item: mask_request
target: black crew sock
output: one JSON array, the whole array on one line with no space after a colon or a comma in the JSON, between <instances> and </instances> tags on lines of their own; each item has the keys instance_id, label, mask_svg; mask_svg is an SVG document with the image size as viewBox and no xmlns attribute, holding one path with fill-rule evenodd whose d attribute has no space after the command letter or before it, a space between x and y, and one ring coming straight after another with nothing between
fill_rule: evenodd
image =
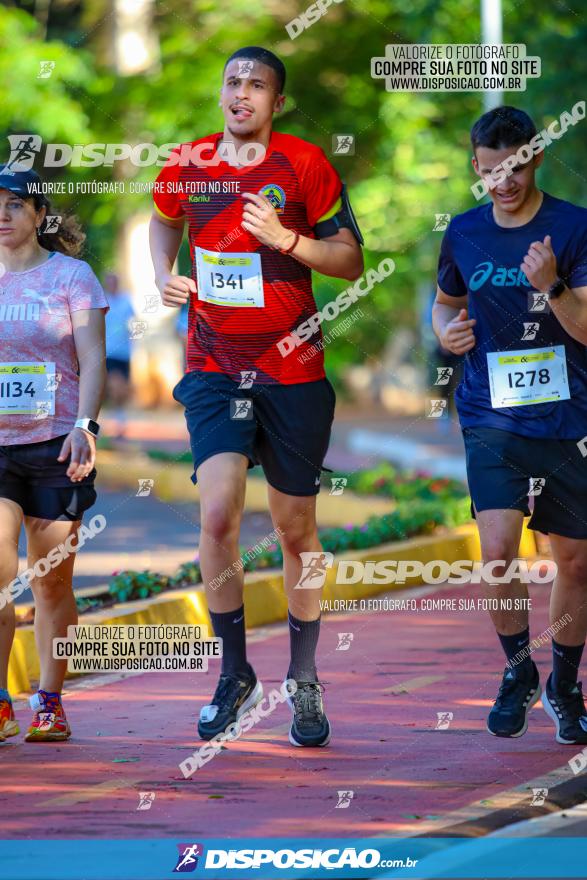
<instances>
[{"instance_id":1,"label":"black crew sock","mask_svg":"<svg viewBox=\"0 0 587 880\"><path fill-rule=\"evenodd\" d=\"M251 668L247 662L246 651L246 641L244 611L244 604L241 607L229 612L219 613L209 612L215 636L223 639L222 673L250 673Z\"/></svg>"},{"instance_id":2,"label":"black crew sock","mask_svg":"<svg viewBox=\"0 0 587 880\"><path fill-rule=\"evenodd\" d=\"M288 612L290 639L290 653L291 659L287 677L299 681L317 681L317 672L315 662L315 657L320 629L320 618L310 621L301 621Z\"/></svg>"},{"instance_id":3,"label":"black crew sock","mask_svg":"<svg viewBox=\"0 0 587 880\"><path fill-rule=\"evenodd\" d=\"M512 670L517 677L529 677L532 672L532 659L530 653L526 650L529 646L529 627L517 634L509 635L504 635L497 633L508 662L507 664ZM517 657L521 652L524 652L524 658Z\"/></svg>"},{"instance_id":4,"label":"black crew sock","mask_svg":"<svg viewBox=\"0 0 587 880\"><path fill-rule=\"evenodd\" d=\"M577 682L579 668L585 644L574 646L561 645L552 639L553 664L552 685L554 690L559 690L561 682L566 682L571 684Z\"/></svg>"}]
</instances>

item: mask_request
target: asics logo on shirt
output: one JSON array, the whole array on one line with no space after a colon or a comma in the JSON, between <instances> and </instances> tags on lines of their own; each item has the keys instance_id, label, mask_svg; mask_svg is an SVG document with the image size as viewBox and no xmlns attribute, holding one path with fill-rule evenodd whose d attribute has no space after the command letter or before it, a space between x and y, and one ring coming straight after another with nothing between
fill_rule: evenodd
<instances>
[{"instance_id":1,"label":"asics logo on shirt","mask_svg":"<svg viewBox=\"0 0 587 880\"><path fill-rule=\"evenodd\" d=\"M509 287L524 286L529 288L532 286L519 266L509 268L500 266L494 269L494 264L490 261L486 261L478 264L470 277L468 285L470 290L476 291L489 280L494 287Z\"/></svg>"}]
</instances>

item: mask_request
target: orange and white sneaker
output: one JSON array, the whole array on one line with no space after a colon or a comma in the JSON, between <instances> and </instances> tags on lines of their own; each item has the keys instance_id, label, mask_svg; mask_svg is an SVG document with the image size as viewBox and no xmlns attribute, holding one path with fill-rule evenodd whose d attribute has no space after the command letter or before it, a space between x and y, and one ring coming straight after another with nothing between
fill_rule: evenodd
<instances>
[{"instance_id":1,"label":"orange and white sneaker","mask_svg":"<svg viewBox=\"0 0 587 880\"><path fill-rule=\"evenodd\" d=\"M19 726L15 716L12 701L5 691L0 692L0 742L19 733Z\"/></svg>"},{"instance_id":2,"label":"orange and white sneaker","mask_svg":"<svg viewBox=\"0 0 587 880\"><path fill-rule=\"evenodd\" d=\"M31 707L35 712L32 722L24 739L28 742L65 741L72 735L61 701L60 693L51 693L40 690L29 699Z\"/></svg>"}]
</instances>

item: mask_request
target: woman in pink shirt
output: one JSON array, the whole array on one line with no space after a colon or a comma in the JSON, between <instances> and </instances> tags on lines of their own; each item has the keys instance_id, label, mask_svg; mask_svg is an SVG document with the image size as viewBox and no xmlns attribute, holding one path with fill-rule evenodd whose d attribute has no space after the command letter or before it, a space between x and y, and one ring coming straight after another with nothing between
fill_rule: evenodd
<instances>
[{"instance_id":1,"label":"woman in pink shirt","mask_svg":"<svg viewBox=\"0 0 587 880\"><path fill-rule=\"evenodd\" d=\"M72 584L75 551L87 536L81 524L83 513L94 503L95 451L98 415L105 383L104 316L108 302L89 264L76 258L85 238L74 218L52 217L37 173L0 166L0 739L19 733L7 687L7 669L15 628L14 599L30 587L35 601L35 633L41 672L38 692L30 700L35 715L24 739L62 741L71 733L60 699L67 661L52 658L53 638L67 636L67 627L78 622ZM26 572L18 578L18 538L24 522L27 542L28 563ZM94 517L89 530L100 531L104 518Z\"/></svg>"}]
</instances>

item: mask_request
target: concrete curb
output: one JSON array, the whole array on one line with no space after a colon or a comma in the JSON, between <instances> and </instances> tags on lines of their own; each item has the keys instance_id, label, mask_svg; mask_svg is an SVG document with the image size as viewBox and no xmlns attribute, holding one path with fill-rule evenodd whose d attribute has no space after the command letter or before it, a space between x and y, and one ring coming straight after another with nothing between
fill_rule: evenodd
<instances>
[{"instance_id":1,"label":"concrete curb","mask_svg":"<svg viewBox=\"0 0 587 880\"><path fill-rule=\"evenodd\" d=\"M446 534L414 538L401 542L395 542L360 551L350 551L335 558L333 567L328 570L323 595L324 599L360 599L394 590L401 590L421 585L421 577L408 579L405 584L336 584L336 573L338 561L351 558L359 561L416 560L424 563L439 559L451 563L459 559L480 559L480 548L476 527L470 523ZM147 625L184 623L210 627L204 591L201 586L172 591L144 600L128 603L116 609L107 609L82 616L81 622L85 624L138 624ZM280 572L254 573L245 575L245 603L247 628L251 629L287 619L287 602ZM18 627L10 661L8 688L14 694L30 691L32 681L39 680L39 667L32 626ZM534 534L525 527L522 534L519 557L533 557L537 551Z\"/></svg>"}]
</instances>

